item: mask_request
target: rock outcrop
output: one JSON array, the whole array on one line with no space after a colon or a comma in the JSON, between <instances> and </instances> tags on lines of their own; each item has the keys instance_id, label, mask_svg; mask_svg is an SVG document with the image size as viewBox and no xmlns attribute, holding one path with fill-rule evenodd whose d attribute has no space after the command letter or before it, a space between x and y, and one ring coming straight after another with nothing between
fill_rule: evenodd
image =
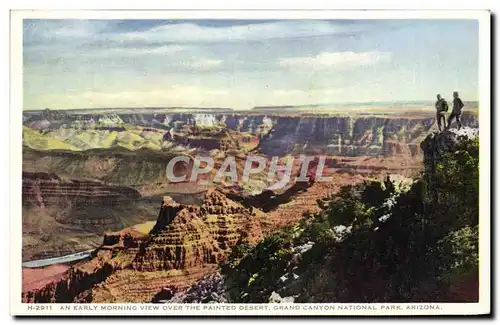
<instances>
[{"instance_id":1,"label":"rock outcrop","mask_svg":"<svg viewBox=\"0 0 500 325\"><path fill-rule=\"evenodd\" d=\"M32 285L23 292L23 302L113 301L124 299L128 293L116 287L118 283L122 283L125 279L141 281L151 281L156 284L142 283L143 291L136 292L135 301L149 301L161 288L170 285L183 289L216 268L217 263L225 259L232 248L238 243L255 243L262 238L261 223L264 223L265 215L256 209L246 207L229 199L218 190L210 190L206 194L200 206L180 204L169 197L165 197L156 223L148 235L132 227L118 232L106 233L101 246L93 253L91 258L77 263L51 281ZM41 275L44 269L39 269Z\"/></svg>"},{"instance_id":2,"label":"rock outcrop","mask_svg":"<svg viewBox=\"0 0 500 325\"><path fill-rule=\"evenodd\" d=\"M431 133L421 142L420 147L424 154L424 167L426 172L431 173L435 172L435 167L438 162L441 161L443 153L451 152L455 148L464 140L476 138L479 134L479 129L467 127L464 127L459 130L457 129L452 129L439 133Z\"/></svg>"},{"instance_id":3,"label":"rock outcrop","mask_svg":"<svg viewBox=\"0 0 500 325\"><path fill-rule=\"evenodd\" d=\"M223 260L230 249L238 242L254 242L261 237L259 221L263 216L256 213L240 204L229 199L223 194L217 190L208 190L200 207L191 205L180 205L169 197L165 197L158 220L151 233L151 239L141 247L140 252L136 257L133 263L133 268L142 271L149 271L175 269L184 269L205 264L215 264Z\"/></svg>"},{"instance_id":4,"label":"rock outcrop","mask_svg":"<svg viewBox=\"0 0 500 325\"><path fill-rule=\"evenodd\" d=\"M224 282L224 277L218 272L214 272L216 273L205 276L186 290L182 291L179 291L174 287L163 288L159 293L154 296L151 302L156 303L228 303L229 299L226 286Z\"/></svg>"},{"instance_id":5,"label":"rock outcrop","mask_svg":"<svg viewBox=\"0 0 500 325\"><path fill-rule=\"evenodd\" d=\"M471 140L475 138L479 135L479 130L475 128L464 127L459 130L455 129L450 129L440 133L430 133L420 145L424 155L423 159L424 161L424 169L428 186L428 194L432 200L438 200L438 193L436 192L434 175L435 175L437 166L443 159L443 155L454 151L466 140Z\"/></svg>"}]
</instances>

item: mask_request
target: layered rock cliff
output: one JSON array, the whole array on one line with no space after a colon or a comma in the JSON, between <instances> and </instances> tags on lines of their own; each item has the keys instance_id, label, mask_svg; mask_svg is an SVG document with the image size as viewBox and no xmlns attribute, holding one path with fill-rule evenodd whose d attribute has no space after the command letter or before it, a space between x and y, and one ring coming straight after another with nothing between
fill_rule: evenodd
<instances>
[{"instance_id":1,"label":"layered rock cliff","mask_svg":"<svg viewBox=\"0 0 500 325\"><path fill-rule=\"evenodd\" d=\"M155 198L142 198L137 190L124 186L115 186L107 185L101 182L69 179L64 179L53 173L36 172L38 173L23 172L23 201L22 212L23 230L23 261L45 258L57 257L98 247L104 231L114 231L130 225L136 224L150 218L154 218L157 211L151 203L155 203Z\"/></svg>"},{"instance_id":2,"label":"layered rock cliff","mask_svg":"<svg viewBox=\"0 0 500 325\"><path fill-rule=\"evenodd\" d=\"M23 172L22 178L23 184L23 205L35 205L42 207L53 205L60 205L65 202L70 203L82 202L89 205L98 203L107 204L113 204L132 199L139 198L140 194L135 190L127 187L109 186L99 182L72 180L64 180L54 173L36 172L38 173Z\"/></svg>"},{"instance_id":3,"label":"layered rock cliff","mask_svg":"<svg viewBox=\"0 0 500 325\"><path fill-rule=\"evenodd\" d=\"M42 115L32 115L25 121L25 125L35 128L48 129L58 128L65 123L82 120L103 120L108 127L116 120L115 126L120 126L123 122L138 125L164 129L181 129L185 126L207 128L220 127L257 136L261 139L260 148L265 154L284 155L291 153L319 153L337 156L389 156L398 154L412 156L420 154L419 144L429 132L436 128L435 118L432 112L393 115L347 114L340 116L328 114L318 115L308 115L304 113L293 113L289 114L273 111L266 114L251 111L239 113L222 112L190 113L162 113L148 112L131 114L117 110L116 115L96 115L90 117L84 114L68 114L58 116L56 120L47 119ZM204 138L182 136L178 138L181 144L210 149L233 147L231 140L219 140ZM477 116L473 113L465 112L461 122L466 126L477 128L478 124Z\"/></svg>"},{"instance_id":4,"label":"layered rock cliff","mask_svg":"<svg viewBox=\"0 0 500 325\"><path fill-rule=\"evenodd\" d=\"M260 145L263 152L268 154L277 153L282 154L304 152L337 156L391 156L396 155L415 156L420 153L419 144L435 125L434 118L404 118L360 116L356 117L343 116L339 117L319 116L301 117L294 116L290 117L279 117L273 121L273 128L262 139ZM465 115L463 121L464 125L469 125L477 128L477 119L471 115Z\"/></svg>"},{"instance_id":5,"label":"layered rock cliff","mask_svg":"<svg viewBox=\"0 0 500 325\"><path fill-rule=\"evenodd\" d=\"M51 174L56 174L63 179L84 180L97 180L109 185L135 188L140 191L143 186L168 183L168 178L166 174L166 168L171 158L182 153L159 152L143 149L133 152L126 150L112 149L94 149L81 152L73 152L56 150L46 151L35 150L28 148L23 148L23 171L34 173L45 172Z\"/></svg>"}]
</instances>

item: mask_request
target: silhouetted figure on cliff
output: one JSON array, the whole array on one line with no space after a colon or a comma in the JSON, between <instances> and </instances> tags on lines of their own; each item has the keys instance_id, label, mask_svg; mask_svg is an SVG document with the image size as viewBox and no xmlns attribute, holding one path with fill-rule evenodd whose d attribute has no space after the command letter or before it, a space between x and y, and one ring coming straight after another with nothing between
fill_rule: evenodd
<instances>
[{"instance_id":1,"label":"silhouetted figure on cliff","mask_svg":"<svg viewBox=\"0 0 500 325\"><path fill-rule=\"evenodd\" d=\"M449 117L448 118L448 122L447 129L450 128L453 119L455 118L458 126L459 131L460 130L462 126L460 118L462 114L462 109L464 106L463 102L461 100L457 91L456 91L452 93L454 98L453 101L453 108L451 113Z\"/></svg>"},{"instance_id":2,"label":"silhouetted figure on cliff","mask_svg":"<svg viewBox=\"0 0 500 325\"><path fill-rule=\"evenodd\" d=\"M446 123L445 114L448 110L448 105L445 99L440 96L442 95L438 94L437 95L437 100L435 104L436 112L436 116L439 133L442 130L441 123L445 124L442 126L446 129Z\"/></svg>"}]
</instances>

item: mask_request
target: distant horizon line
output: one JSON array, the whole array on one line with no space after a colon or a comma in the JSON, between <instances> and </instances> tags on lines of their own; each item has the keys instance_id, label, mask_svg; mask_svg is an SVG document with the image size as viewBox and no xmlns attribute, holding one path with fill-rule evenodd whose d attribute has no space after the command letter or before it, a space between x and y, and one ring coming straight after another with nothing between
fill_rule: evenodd
<instances>
[{"instance_id":1,"label":"distant horizon line","mask_svg":"<svg viewBox=\"0 0 500 325\"><path fill-rule=\"evenodd\" d=\"M215 106L211 107L203 106L133 106L107 107L100 107L86 108L82 107L74 108L51 108L47 107L43 108L37 108L23 109L23 112L43 111L47 109L51 111L93 110L134 109L180 109L217 110L240 111L279 108L293 108L320 107L330 105L352 106L357 105L380 105L385 104L389 105L400 104L410 105L421 104L431 104L435 101L427 99L428 100L412 100L404 101L406 100L396 101L356 101L334 102L311 104L303 104L293 105L289 104L275 105L259 105L244 109L237 109L229 107L223 107ZM465 103L478 103L478 100L466 100Z\"/></svg>"}]
</instances>

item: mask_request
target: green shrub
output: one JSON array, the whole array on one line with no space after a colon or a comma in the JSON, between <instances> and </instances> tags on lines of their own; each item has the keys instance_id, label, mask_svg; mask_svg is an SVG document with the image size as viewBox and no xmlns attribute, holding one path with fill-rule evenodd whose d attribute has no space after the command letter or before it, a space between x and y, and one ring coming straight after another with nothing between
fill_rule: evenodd
<instances>
[{"instance_id":1,"label":"green shrub","mask_svg":"<svg viewBox=\"0 0 500 325\"><path fill-rule=\"evenodd\" d=\"M384 182L368 181L356 186L344 186L337 194L316 200L321 211L307 216L295 226L267 237L253 248L235 248L232 258L240 261L225 270L233 285L235 301L248 302L265 302L272 291L278 289L277 280L295 263L299 263L297 272L301 273L302 286L298 300L312 302L401 302L438 301L446 296L454 282L459 283L463 277L477 274L478 263L479 163L478 153L479 139L464 141L455 151L443 154L433 173L408 183L401 182L397 184L388 179ZM295 262L292 247L313 240L314 246ZM339 239L333 229L341 225L352 229ZM458 301L466 298L456 297Z\"/></svg>"}]
</instances>

